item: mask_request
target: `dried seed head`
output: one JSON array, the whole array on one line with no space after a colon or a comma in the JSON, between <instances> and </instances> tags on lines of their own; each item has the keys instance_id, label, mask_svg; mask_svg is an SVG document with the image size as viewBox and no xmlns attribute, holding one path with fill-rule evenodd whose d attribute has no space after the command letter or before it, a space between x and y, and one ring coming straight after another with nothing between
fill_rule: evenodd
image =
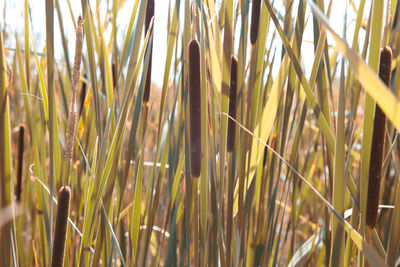
<instances>
[{"instance_id":1,"label":"dried seed head","mask_svg":"<svg viewBox=\"0 0 400 267\"><path fill-rule=\"evenodd\" d=\"M378 105L376 105L375 110L374 125L373 132L369 170L369 174L368 191L367 202L366 223L370 228L374 228L376 224L378 212L381 177L383 157L383 153L385 138L386 116ZM384 83L390 87L392 53L390 47L386 47L381 50L379 70L379 76Z\"/></svg>"},{"instance_id":2,"label":"dried seed head","mask_svg":"<svg viewBox=\"0 0 400 267\"><path fill-rule=\"evenodd\" d=\"M72 78L72 91L76 93L76 89L79 81L80 73L81 60L82 56L83 38L83 21L82 16L79 16L77 25L76 34L75 52L74 61L74 66Z\"/></svg>"},{"instance_id":3,"label":"dried seed head","mask_svg":"<svg viewBox=\"0 0 400 267\"><path fill-rule=\"evenodd\" d=\"M55 231L54 236L52 253L51 260L51 266L54 267L63 266L64 261L64 257L66 238L68 218L70 202L71 191L68 186L63 186L60 190L58 194L58 203L56 216Z\"/></svg>"},{"instance_id":4,"label":"dried seed head","mask_svg":"<svg viewBox=\"0 0 400 267\"><path fill-rule=\"evenodd\" d=\"M147 103L149 100L150 95L151 79L152 58L152 54L153 46L151 42L150 47L150 51L148 67L147 73L145 86L143 94L143 102ZM146 35L148 31L150 26L151 20L154 16L154 0L149 0L147 4L146 14L145 21L145 33Z\"/></svg>"},{"instance_id":5,"label":"dried seed head","mask_svg":"<svg viewBox=\"0 0 400 267\"><path fill-rule=\"evenodd\" d=\"M252 3L251 23L250 28L250 41L253 46L256 42L258 35L259 24L260 14L260 8L261 0L253 0Z\"/></svg>"},{"instance_id":6,"label":"dried seed head","mask_svg":"<svg viewBox=\"0 0 400 267\"><path fill-rule=\"evenodd\" d=\"M189 73L189 97L190 119L190 151L191 173L192 177L199 177L201 170L201 98L200 59L200 46L198 40L191 40L189 43L188 51Z\"/></svg>"},{"instance_id":7,"label":"dried seed head","mask_svg":"<svg viewBox=\"0 0 400 267\"><path fill-rule=\"evenodd\" d=\"M82 55L83 37L83 20L81 16L79 16L77 25L76 34L76 41L75 50L74 65L72 77L71 92L71 101L69 111L69 115L67 125L66 139L65 156L66 161L69 163L72 161L73 155L73 150L75 130L76 112L76 89L79 81L80 73L80 68Z\"/></svg>"},{"instance_id":8,"label":"dried seed head","mask_svg":"<svg viewBox=\"0 0 400 267\"><path fill-rule=\"evenodd\" d=\"M236 119L236 105L237 83L237 68L238 62L237 58L232 55L231 60L230 88L229 107L229 115L234 119ZM234 148L235 142L235 130L236 126L234 121L230 118L229 119L228 125L227 140L227 150L228 152L232 152Z\"/></svg>"},{"instance_id":9,"label":"dried seed head","mask_svg":"<svg viewBox=\"0 0 400 267\"><path fill-rule=\"evenodd\" d=\"M24 142L24 127L21 125L19 128L19 132L18 151L18 160L17 179L17 183L16 190L15 195L16 193L16 198L17 202L20 202L21 198L22 186L22 174L23 162Z\"/></svg>"}]
</instances>

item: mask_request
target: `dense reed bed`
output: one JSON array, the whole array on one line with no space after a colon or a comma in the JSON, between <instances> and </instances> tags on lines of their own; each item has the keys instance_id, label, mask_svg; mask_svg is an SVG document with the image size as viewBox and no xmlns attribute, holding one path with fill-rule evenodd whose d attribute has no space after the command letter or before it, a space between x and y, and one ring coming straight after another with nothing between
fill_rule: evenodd
<instances>
[{"instance_id":1,"label":"dense reed bed","mask_svg":"<svg viewBox=\"0 0 400 267\"><path fill-rule=\"evenodd\" d=\"M35 16L34 1L23 0L23 9L14 16L24 24L19 29L5 16L0 25L0 266L395 266L400 260L400 150L398 132L400 125L399 25L400 1L244 0L197 0L73 1L45 0L44 16ZM46 27L43 33L34 26L38 21ZM341 33L336 30L338 22L344 25ZM167 33L164 39L159 35L161 29ZM7 1L4 14L11 8Z\"/></svg>"}]
</instances>

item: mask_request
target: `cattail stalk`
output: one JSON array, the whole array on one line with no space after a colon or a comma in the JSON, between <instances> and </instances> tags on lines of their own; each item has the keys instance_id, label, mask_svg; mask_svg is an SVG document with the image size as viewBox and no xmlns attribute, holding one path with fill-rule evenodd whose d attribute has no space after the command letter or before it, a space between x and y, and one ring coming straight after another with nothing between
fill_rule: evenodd
<instances>
[{"instance_id":1,"label":"cattail stalk","mask_svg":"<svg viewBox=\"0 0 400 267\"><path fill-rule=\"evenodd\" d=\"M373 132L370 163L369 168L369 176L368 189L367 202L366 223L370 228L374 228L376 224L378 212L379 197L383 156L385 137L386 116L378 105L376 105L375 112ZM388 86L390 86L391 71L392 53L390 47L385 47L381 50L379 70L379 76L384 83Z\"/></svg>"},{"instance_id":2,"label":"cattail stalk","mask_svg":"<svg viewBox=\"0 0 400 267\"><path fill-rule=\"evenodd\" d=\"M236 119L236 106L237 84L237 69L238 61L236 57L232 55L231 60L231 66L230 87L229 108L229 116L233 118L229 118L228 124L227 141L227 150L228 152L232 152L234 148L235 144L235 131L236 125L233 119L235 119Z\"/></svg>"},{"instance_id":3,"label":"cattail stalk","mask_svg":"<svg viewBox=\"0 0 400 267\"><path fill-rule=\"evenodd\" d=\"M150 94L151 78L152 58L152 54L153 46L151 42L150 47L150 52L148 66L146 81L144 90L143 95L143 102L146 103L149 101ZM145 33L147 34L148 31L150 26L151 21L154 16L154 0L148 0L146 12L145 23ZM153 26L152 29L154 28Z\"/></svg>"},{"instance_id":4,"label":"cattail stalk","mask_svg":"<svg viewBox=\"0 0 400 267\"><path fill-rule=\"evenodd\" d=\"M250 28L250 41L253 46L255 44L257 40L259 27L260 11L261 0L253 0L252 3L251 23Z\"/></svg>"},{"instance_id":5,"label":"cattail stalk","mask_svg":"<svg viewBox=\"0 0 400 267\"><path fill-rule=\"evenodd\" d=\"M17 202L20 202L21 198L22 178L23 158L24 146L24 127L21 125L19 128L19 132L18 151L18 160L17 179L16 193L16 198Z\"/></svg>"},{"instance_id":6,"label":"cattail stalk","mask_svg":"<svg viewBox=\"0 0 400 267\"><path fill-rule=\"evenodd\" d=\"M83 37L83 20L81 16L79 16L77 25L76 34L76 41L75 50L74 65L71 88L71 101L69 111L69 115L67 125L66 139L65 154L66 163L70 163L72 161L73 153L73 148L75 131L76 111L76 89L79 81L80 73L80 68L82 55Z\"/></svg>"},{"instance_id":7,"label":"cattail stalk","mask_svg":"<svg viewBox=\"0 0 400 267\"><path fill-rule=\"evenodd\" d=\"M56 218L54 238L52 251L51 262L51 267L62 267L64 262L64 256L66 241L67 228L70 200L71 192L69 186L63 186L60 190L58 194L58 202Z\"/></svg>"},{"instance_id":8,"label":"cattail stalk","mask_svg":"<svg viewBox=\"0 0 400 267\"><path fill-rule=\"evenodd\" d=\"M198 40L191 40L189 43L188 51L189 73L189 97L190 119L190 153L191 173L192 177L199 177L201 170L201 98L200 59L200 48Z\"/></svg>"}]
</instances>

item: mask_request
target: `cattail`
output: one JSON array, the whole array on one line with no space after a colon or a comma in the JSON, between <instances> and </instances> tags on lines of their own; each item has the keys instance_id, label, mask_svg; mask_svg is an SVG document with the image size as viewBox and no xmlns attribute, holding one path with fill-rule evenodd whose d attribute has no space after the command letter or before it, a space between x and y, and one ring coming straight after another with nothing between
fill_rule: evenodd
<instances>
[{"instance_id":1,"label":"cattail","mask_svg":"<svg viewBox=\"0 0 400 267\"><path fill-rule=\"evenodd\" d=\"M268 152L270 151L268 147L266 145L264 148L263 168L265 167L267 162ZM270 147L274 147L276 139L276 135L274 133L274 136L273 134L271 138L270 136L269 143L268 141Z\"/></svg>"},{"instance_id":2,"label":"cattail","mask_svg":"<svg viewBox=\"0 0 400 267\"><path fill-rule=\"evenodd\" d=\"M143 95L143 102L147 103L149 100L150 94L151 78L152 58L152 54L153 46L151 42L150 47L150 52L148 66L146 81L144 90ZM154 0L148 0L146 12L145 23L145 32L147 35L151 21L154 16Z\"/></svg>"},{"instance_id":3,"label":"cattail","mask_svg":"<svg viewBox=\"0 0 400 267\"><path fill-rule=\"evenodd\" d=\"M117 65L114 61L112 64L112 73L113 83L113 87L115 90L117 83L117 73L118 75L117 69Z\"/></svg>"},{"instance_id":4,"label":"cattail","mask_svg":"<svg viewBox=\"0 0 400 267\"><path fill-rule=\"evenodd\" d=\"M264 148L264 153L263 164L263 168L264 168L267 162L268 151L269 151L268 147L266 145Z\"/></svg>"},{"instance_id":5,"label":"cattail","mask_svg":"<svg viewBox=\"0 0 400 267\"><path fill-rule=\"evenodd\" d=\"M257 39L259 26L260 12L260 7L261 1L259 0L253 0L252 3L251 26L250 24L250 41L253 46L255 44Z\"/></svg>"},{"instance_id":6,"label":"cattail","mask_svg":"<svg viewBox=\"0 0 400 267\"><path fill-rule=\"evenodd\" d=\"M369 168L369 176L368 189L367 204L366 223L370 228L374 228L376 224L378 211L379 198L382 163L383 161L383 153L385 138L385 134L386 116L378 105L376 105L375 112L373 132L370 163ZM391 71L392 53L390 47L384 47L381 51L379 70L379 76L384 83L388 86L390 86Z\"/></svg>"},{"instance_id":7,"label":"cattail","mask_svg":"<svg viewBox=\"0 0 400 267\"><path fill-rule=\"evenodd\" d=\"M58 194L58 203L56 217L55 230L53 244L51 260L51 266L54 267L63 266L64 260L64 252L65 248L68 218L71 192L69 186L63 186L60 190Z\"/></svg>"},{"instance_id":8,"label":"cattail","mask_svg":"<svg viewBox=\"0 0 400 267\"><path fill-rule=\"evenodd\" d=\"M191 173L192 177L199 177L201 169L201 98L200 59L200 48L198 40L191 40L188 47L189 53L188 57L189 67L189 96L190 118L190 152Z\"/></svg>"},{"instance_id":9,"label":"cattail","mask_svg":"<svg viewBox=\"0 0 400 267\"><path fill-rule=\"evenodd\" d=\"M84 79L85 80L83 80L80 92L80 97L79 113L79 117L80 115L81 117L84 106L85 99L86 95L87 85L87 77L86 73L83 75Z\"/></svg>"},{"instance_id":10,"label":"cattail","mask_svg":"<svg viewBox=\"0 0 400 267\"><path fill-rule=\"evenodd\" d=\"M235 144L235 122L232 120L237 118L236 117L236 105L237 83L237 67L238 61L236 57L232 55L231 58L231 66L230 87L229 108L229 115L234 119L229 118L228 126L227 139L227 150L228 152L232 152L234 148Z\"/></svg>"},{"instance_id":11,"label":"cattail","mask_svg":"<svg viewBox=\"0 0 400 267\"><path fill-rule=\"evenodd\" d=\"M72 76L71 93L71 101L69 111L69 115L67 125L66 139L65 154L65 158L68 164L72 161L73 153L73 148L75 131L76 111L76 89L79 81L80 73L80 68L82 55L83 37L83 20L81 16L79 16L77 25L76 34L75 54L74 61L74 67Z\"/></svg>"},{"instance_id":12,"label":"cattail","mask_svg":"<svg viewBox=\"0 0 400 267\"><path fill-rule=\"evenodd\" d=\"M22 183L22 172L23 162L24 142L24 127L21 125L19 128L19 133L18 152L18 160L17 179L16 193L16 198L17 202L20 202L21 198L21 194L22 190L21 191Z\"/></svg>"}]
</instances>

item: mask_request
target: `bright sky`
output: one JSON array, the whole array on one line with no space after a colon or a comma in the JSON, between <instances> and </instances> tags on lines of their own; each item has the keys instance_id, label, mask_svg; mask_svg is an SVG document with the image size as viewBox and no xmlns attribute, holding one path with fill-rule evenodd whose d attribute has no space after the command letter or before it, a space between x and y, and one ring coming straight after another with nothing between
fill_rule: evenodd
<instances>
[{"instance_id":1,"label":"bright sky","mask_svg":"<svg viewBox=\"0 0 400 267\"><path fill-rule=\"evenodd\" d=\"M161 86L164 72L167 44L167 21L169 0L155 0L155 7L154 46L158 48L153 49L153 66L152 77L153 81L157 86ZM0 16L0 27L4 27L4 18L7 23L7 32L12 34L16 31L22 36L24 24L23 8L24 4L24 0L0 0L1 14L5 5L5 16ZM35 45L38 51L41 51L45 45L45 0L29 1L31 10L32 24L30 29L33 34ZM303 39L302 51L304 62L305 74L309 76L312 63L307 61L305 55L313 55L313 38L312 19L309 6L307 6L307 24ZM343 27L345 10L348 0L338 0L333 2L330 24L341 36L343 32ZM70 54L73 55L73 46L75 34L67 3L65 0L59 0L63 14L64 29L70 44ZM121 48L123 39L130 17L130 15L134 1L127 1L125 5L119 13L117 21L119 25L118 38ZM60 60L63 56L58 20L56 10L55 13L55 51L56 59ZM347 31L348 43L352 42L352 33L354 29L356 14L350 6L348 10L347 26L348 32ZM75 18L81 13L81 0L70 0ZM283 12L284 8L281 0L276 0L274 6L278 12ZM106 1L101 1L101 15L104 19L104 13L106 9ZM371 0L367 0L365 11L365 17L370 10ZM13 41L5 44L6 47L15 48L15 42ZM277 44L277 52L280 56L281 43ZM297 10L298 1L294 1L294 10ZM235 39L239 38L239 28L238 26ZM358 8L360 0L355 0L354 3ZM181 10L183 10L184 1L181 1ZM325 7L328 6L329 1L325 0ZM273 25L269 30L276 30ZM364 38L363 31L359 38ZM237 51L237 44L234 49Z\"/></svg>"}]
</instances>

